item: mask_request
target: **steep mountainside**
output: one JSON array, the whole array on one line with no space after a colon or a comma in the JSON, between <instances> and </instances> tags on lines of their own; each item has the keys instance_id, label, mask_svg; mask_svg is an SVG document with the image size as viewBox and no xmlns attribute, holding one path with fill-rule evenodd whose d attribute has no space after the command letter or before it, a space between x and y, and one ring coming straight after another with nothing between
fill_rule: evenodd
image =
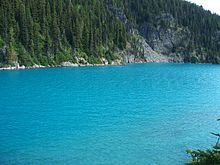
<instances>
[{"instance_id":1,"label":"steep mountainside","mask_svg":"<svg viewBox=\"0 0 220 165\"><path fill-rule=\"evenodd\" d=\"M182 0L134 0L124 0L117 3L112 1L112 4L116 10L121 9L128 20L127 22L132 23L128 27L137 30L139 34L158 55L163 55L168 61L202 63L220 63L220 49L219 39L220 29L220 16L213 14L209 11L205 11L202 7L196 5ZM146 61L152 61L147 58L151 55L146 49L143 53ZM165 59L155 58L155 61L162 61ZM122 14L119 14L119 18L121 18ZM121 19L122 22L125 19Z\"/></svg>"},{"instance_id":2,"label":"steep mountainside","mask_svg":"<svg viewBox=\"0 0 220 165\"><path fill-rule=\"evenodd\" d=\"M57 65L68 61L72 63L85 64L106 64L128 62L177 62L210 63L220 63L220 17L205 10L201 7L182 0L47 0L0 0L0 66L21 64L26 66L41 65L47 66Z\"/></svg>"}]
</instances>

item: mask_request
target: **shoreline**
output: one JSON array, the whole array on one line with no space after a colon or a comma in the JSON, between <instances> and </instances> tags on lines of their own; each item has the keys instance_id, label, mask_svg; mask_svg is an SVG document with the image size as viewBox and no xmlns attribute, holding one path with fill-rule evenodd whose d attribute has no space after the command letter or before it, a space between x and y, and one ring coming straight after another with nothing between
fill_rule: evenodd
<instances>
[{"instance_id":1,"label":"shoreline","mask_svg":"<svg viewBox=\"0 0 220 165\"><path fill-rule=\"evenodd\" d=\"M127 63L122 63L106 64L76 64L68 62L64 62L63 64L57 65L48 66L38 65L36 64L32 66L28 67L24 66L10 67L0 67L0 71L4 71L19 70L26 70L37 69L41 69L58 68L72 68L89 67L97 67L114 66L124 66L130 64L138 64L155 63L176 63L174 62L143 62ZM217 65L219 64L205 63L191 63L177 62L177 64L206 64L213 65Z\"/></svg>"},{"instance_id":2,"label":"shoreline","mask_svg":"<svg viewBox=\"0 0 220 165\"><path fill-rule=\"evenodd\" d=\"M19 70L24 70L39 69L57 68L72 68L87 67L95 67L110 66L122 66L127 64L69 64L68 62L68 65L61 65L63 64L59 65L50 66L36 65L36 64L32 66L28 67L24 66L10 67L4 67L0 68L0 71L4 71Z\"/></svg>"}]
</instances>

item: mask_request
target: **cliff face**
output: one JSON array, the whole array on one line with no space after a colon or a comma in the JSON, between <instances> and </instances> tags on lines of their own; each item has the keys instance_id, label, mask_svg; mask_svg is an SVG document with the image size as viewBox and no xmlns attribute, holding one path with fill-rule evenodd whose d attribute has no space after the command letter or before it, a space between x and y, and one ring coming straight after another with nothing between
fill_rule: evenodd
<instances>
[{"instance_id":1,"label":"cliff face","mask_svg":"<svg viewBox=\"0 0 220 165\"><path fill-rule=\"evenodd\" d=\"M121 52L121 55L124 56L124 63L151 62L184 62L184 56L185 50L188 46L190 41L190 31L186 28L179 26L176 21L170 13L164 13L156 17L156 22L153 24L144 22L136 27L129 22L124 13L122 9L115 8L111 7L114 14L122 21L127 25L127 31L129 32L130 38L129 43L126 49Z\"/></svg>"},{"instance_id":2,"label":"cliff face","mask_svg":"<svg viewBox=\"0 0 220 165\"><path fill-rule=\"evenodd\" d=\"M220 63L220 32L219 28L220 22L219 16L214 15L195 5L186 2L175 0L171 1L168 7L169 0L165 2L165 7L157 2L151 5L150 0L144 0L146 1L139 0L135 3L129 0L126 4L120 5L111 5L110 8L113 14L125 24L129 36L127 47L121 53L126 63L141 62L180 62L203 63ZM175 10L177 3L180 10L186 10L179 13ZM160 6L162 10L156 10Z\"/></svg>"},{"instance_id":3,"label":"cliff face","mask_svg":"<svg viewBox=\"0 0 220 165\"><path fill-rule=\"evenodd\" d=\"M130 35L131 36L131 40L128 47L123 51L123 55L125 60L125 63L131 63L150 62L168 62L173 60L169 57L164 55L159 52L157 52L154 50L152 48L147 42L145 38L140 34L138 30L133 29L133 30Z\"/></svg>"},{"instance_id":4,"label":"cliff face","mask_svg":"<svg viewBox=\"0 0 220 165\"><path fill-rule=\"evenodd\" d=\"M217 31L214 35L214 39L216 43L217 43L219 48L220 48L220 31Z\"/></svg>"},{"instance_id":5,"label":"cliff face","mask_svg":"<svg viewBox=\"0 0 220 165\"><path fill-rule=\"evenodd\" d=\"M177 48L179 50L187 48L188 44L189 44L190 32L187 28L181 27L178 25L172 15L168 14L161 14L163 15L157 17L156 20L157 20L154 25L146 23L141 24L139 30L154 51L158 52L164 55L169 55L173 53L176 55L179 55L176 51Z\"/></svg>"}]
</instances>

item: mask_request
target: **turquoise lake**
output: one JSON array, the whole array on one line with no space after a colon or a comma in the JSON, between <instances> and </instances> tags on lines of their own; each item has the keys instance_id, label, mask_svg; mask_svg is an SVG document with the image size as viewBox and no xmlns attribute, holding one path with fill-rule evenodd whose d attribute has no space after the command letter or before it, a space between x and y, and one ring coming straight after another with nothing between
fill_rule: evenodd
<instances>
[{"instance_id":1,"label":"turquoise lake","mask_svg":"<svg viewBox=\"0 0 220 165\"><path fill-rule=\"evenodd\" d=\"M0 165L7 165L131 165L182 165L191 159L186 153L186 149L205 149L210 147L218 140L209 133L219 131L219 123L215 120L220 117L220 65L167 64L138 64L123 66L43 69L10 71L0 71Z\"/></svg>"}]
</instances>

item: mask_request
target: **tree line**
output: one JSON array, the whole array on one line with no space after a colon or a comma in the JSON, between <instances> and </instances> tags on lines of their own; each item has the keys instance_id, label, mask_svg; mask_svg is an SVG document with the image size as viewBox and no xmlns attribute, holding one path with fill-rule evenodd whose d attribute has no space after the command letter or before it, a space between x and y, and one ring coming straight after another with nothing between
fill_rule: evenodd
<instances>
[{"instance_id":1,"label":"tree line","mask_svg":"<svg viewBox=\"0 0 220 165\"><path fill-rule=\"evenodd\" d=\"M6 46L6 53L1 55L0 62L10 64L17 60L21 64L27 65L40 64L44 65L53 64L58 64L63 61L74 61L76 55L82 56L92 63L99 63L99 59L103 56L110 60L114 58L112 52L114 48L124 49L126 44L126 33L124 24L114 17L111 12L107 10L103 0L99 0L1 0L0 5L0 47Z\"/></svg>"},{"instance_id":2,"label":"tree line","mask_svg":"<svg viewBox=\"0 0 220 165\"><path fill-rule=\"evenodd\" d=\"M100 59L103 57L110 61L114 60L116 57L114 52L117 50L122 50L126 48L127 42L130 42L128 29L126 23L119 19L109 8L109 4L113 4L123 10L130 23L137 27L144 22L154 23L156 17L162 13L171 13L180 26L187 27L191 34L189 46L185 49L187 55L191 52L195 52L194 56L189 55L184 58L190 62L194 60L199 62L220 63L220 46L215 39L215 35L220 29L220 17L208 11L203 10L203 8L182 0L90 0L0 0L0 63L5 64L13 64L16 60L22 65L30 66L34 64L49 65L57 65L64 61L76 62L76 57L82 57L90 63L101 63Z\"/></svg>"}]
</instances>

